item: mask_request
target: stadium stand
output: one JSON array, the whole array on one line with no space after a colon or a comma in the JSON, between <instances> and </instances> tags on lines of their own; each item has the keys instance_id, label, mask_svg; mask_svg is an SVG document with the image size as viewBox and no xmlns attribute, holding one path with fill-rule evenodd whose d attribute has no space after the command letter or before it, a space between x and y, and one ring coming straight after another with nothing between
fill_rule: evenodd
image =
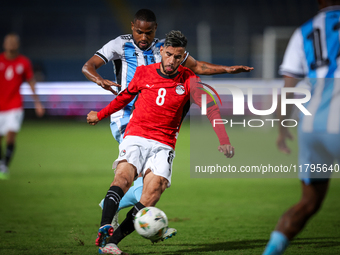
<instances>
[{"instance_id":1,"label":"stadium stand","mask_svg":"<svg viewBox=\"0 0 340 255\"><path fill-rule=\"evenodd\" d=\"M29 1L21 0L17 1L4 1L0 10L0 37L11 31L15 31L22 37L22 52L32 59L34 66L44 73L42 77L46 81L86 81L80 70L84 62L98 49L105 43L119 35L130 32L126 23L126 12L132 17L136 10L143 8L150 8L156 13L159 25L156 37L162 38L170 29L180 29L189 39L188 49L191 55L197 58L197 50L196 25L203 21L210 25L212 48L212 62L229 65L236 64L253 65L253 54L252 45L256 37L262 36L265 26L289 26L296 27L302 24L306 19L311 18L317 9L316 0L260 0L228 1L222 0L202 1L187 0L181 1L157 1L153 0L141 2L136 0L106 0L97 1L89 0L77 1L73 0ZM112 67L108 65L101 70L103 75L112 78ZM253 72L249 74L241 74L237 78L252 77L259 73ZM220 78L227 77L221 74ZM124 15L119 14L124 10Z\"/></svg>"}]
</instances>

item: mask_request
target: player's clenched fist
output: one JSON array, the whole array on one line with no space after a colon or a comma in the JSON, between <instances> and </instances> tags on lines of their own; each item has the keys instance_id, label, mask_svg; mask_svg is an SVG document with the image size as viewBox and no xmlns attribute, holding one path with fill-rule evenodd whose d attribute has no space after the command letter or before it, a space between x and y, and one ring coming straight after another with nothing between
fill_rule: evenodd
<instances>
[{"instance_id":1,"label":"player's clenched fist","mask_svg":"<svg viewBox=\"0 0 340 255\"><path fill-rule=\"evenodd\" d=\"M96 125L99 121L98 116L97 118L97 113L96 111L92 111L88 113L87 116L87 123L89 123L91 125Z\"/></svg>"}]
</instances>

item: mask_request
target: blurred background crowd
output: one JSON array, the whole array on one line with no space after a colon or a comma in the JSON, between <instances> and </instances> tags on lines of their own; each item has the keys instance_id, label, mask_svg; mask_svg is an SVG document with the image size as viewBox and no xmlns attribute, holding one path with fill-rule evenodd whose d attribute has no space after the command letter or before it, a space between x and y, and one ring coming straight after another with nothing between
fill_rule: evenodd
<instances>
[{"instance_id":1,"label":"blurred background crowd","mask_svg":"<svg viewBox=\"0 0 340 255\"><path fill-rule=\"evenodd\" d=\"M277 78L277 68L280 63L289 38L294 29L317 13L317 0L212 0L208 1L198 0L144 0L84 0L80 1L72 0L52 0L48 1L38 0L27 1L23 0L12 1L6 0L1 3L0 14L0 35L2 39L8 32L17 32L21 38L21 52L32 60L37 81L85 81L86 79L81 72L82 65L99 49L107 42L122 34L130 33L130 22L138 9L148 8L154 11L157 17L158 27L156 37L163 38L167 32L173 29L180 30L188 37L188 50L196 59L210 61L217 64L230 65L242 64L255 67L254 71L248 74L241 74L236 76L220 75L210 78ZM111 63L100 70L106 78L113 79Z\"/></svg>"}]
</instances>

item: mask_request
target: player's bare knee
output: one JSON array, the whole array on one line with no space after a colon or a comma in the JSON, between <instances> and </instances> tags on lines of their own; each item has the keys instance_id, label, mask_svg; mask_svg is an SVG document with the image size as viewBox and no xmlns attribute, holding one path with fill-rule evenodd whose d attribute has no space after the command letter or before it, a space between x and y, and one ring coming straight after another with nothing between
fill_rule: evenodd
<instances>
[{"instance_id":1,"label":"player's bare knee","mask_svg":"<svg viewBox=\"0 0 340 255\"><path fill-rule=\"evenodd\" d=\"M131 178L125 175L115 175L114 181L111 184L111 186L117 186L121 188L124 192L125 194L127 191L131 186L133 181L133 177Z\"/></svg>"},{"instance_id":2,"label":"player's bare knee","mask_svg":"<svg viewBox=\"0 0 340 255\"><path fill-rule=\"evenodd\" d=\"M162 177L161 184L161 192L163 193L168 186L168 180L167 179Z\"/></svg>"},{"instance_id":3,"label":"player's bare knee","mask_svg":"<svg viewBox=\"0 0 340 255\"><path fill-rule=\"evenodd\" d=\"M15 142L16 134L15 132L11 132L11 131L7 133L6 139L6 143L9 144L14 144Z\"/></svg>"}]
</instances>

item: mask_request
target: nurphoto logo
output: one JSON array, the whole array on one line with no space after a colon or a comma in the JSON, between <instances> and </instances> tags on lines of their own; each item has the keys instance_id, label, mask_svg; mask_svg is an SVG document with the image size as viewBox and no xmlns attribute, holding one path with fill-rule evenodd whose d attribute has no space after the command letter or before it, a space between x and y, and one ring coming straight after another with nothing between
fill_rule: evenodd
<instances>
[{"instance_id":1,"label":"nurphoto logo","mask_svg":"<svg viewBox=\"0 0 340 255\"><path fill-rule=\"evenodd\" d=\"M309 90L304 88L288 87L290 88L281 88L281 92L280 96L281 100L281 115L285 116L287 112L287 105L294 105L305 115L311 115L311 113L305 108L303 104L308 102L311 98L311 94ZM278 88L272 88L272 92L271 94L272 100L272 104L269 109L261 110L255 108L253 102L253 88L247 88L247 105L250 112L255 115L260 116L265 116L273 114L276 110L278 105ZM237 116L245 115L245 96L241 88L231 85L227 85L223 88L229 89L232 95L233 105L233 115ZM207 89L203 88L199 88L207 93L201 95L201 115L207 115L207 94L213 99L215 104L217 105L216 101L211 93ZM265 124L263 119L252 119L247 122L249 127L261 127ZM286 119L280 122L282 126L293 127L297 126L297 121L293 119ZM220 96L214 88L209 85L203 83L199 83L207 87L214 92L222 106L222 102ZM300 98L287 98L287 93L295 93L302 94L305 96ZM213 125L222 124L227 124L229 121L226 119L214 119ZM244 127L246 124L246 119L242 122L234 122L230 121L231 126L237 124L242 124ZM274 122L280 119L265 119L265 121L271 122L273 128L274 126ZM293 125L288 125L287 122L293 122ZM255 125L256 121L259 125Z\"/></svg>"}]
</instances>

